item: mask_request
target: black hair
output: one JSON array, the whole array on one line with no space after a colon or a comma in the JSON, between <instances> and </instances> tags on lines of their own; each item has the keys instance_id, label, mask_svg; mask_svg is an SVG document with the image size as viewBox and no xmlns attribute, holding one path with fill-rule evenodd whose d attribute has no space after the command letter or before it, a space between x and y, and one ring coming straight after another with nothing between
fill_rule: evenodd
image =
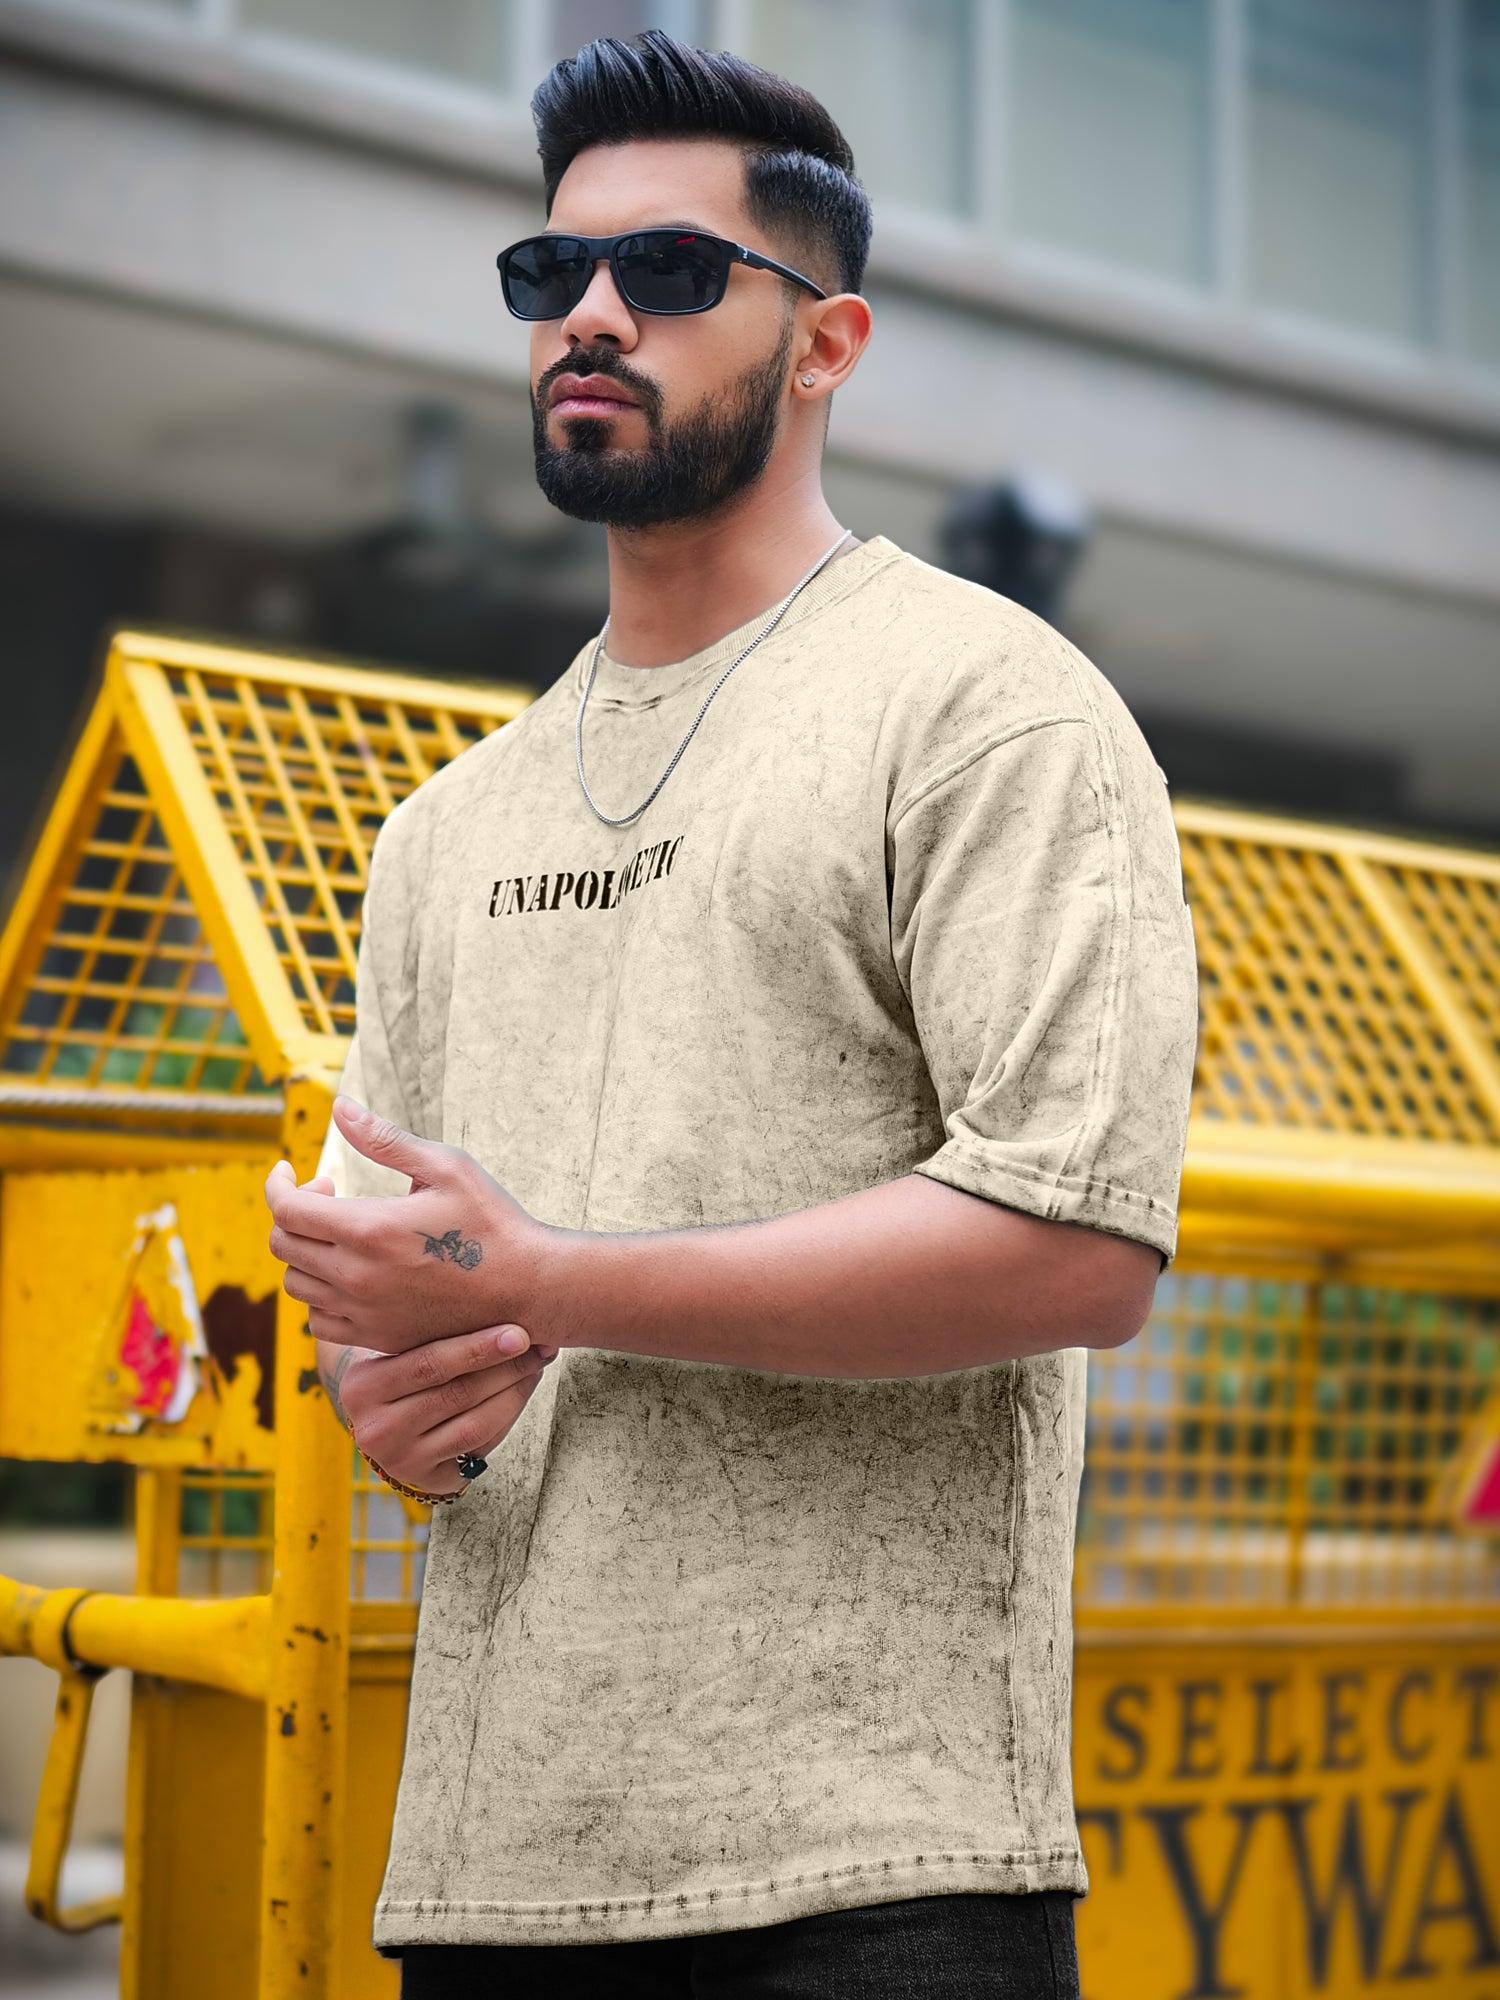
<instances>
[{"instance_id":1,"label":"black hair","mask_svg":"<svg viewBox=\"0 0 1500 2000\"><path fill-rule=\"evenodd\" d=\"M791 239L816 265L806 274L838 290L857 291L862 282L872 229L869 199L855 175L852 150L829 112L810 92L734 54L697 49L655 28L628 39L600 38L553 66L531 98L549 216L559 183L570 162L587 147L662 137L722 137L741 144L746 154L746 196L749 213L770 234Z\"/></svg>"}]
</instances>

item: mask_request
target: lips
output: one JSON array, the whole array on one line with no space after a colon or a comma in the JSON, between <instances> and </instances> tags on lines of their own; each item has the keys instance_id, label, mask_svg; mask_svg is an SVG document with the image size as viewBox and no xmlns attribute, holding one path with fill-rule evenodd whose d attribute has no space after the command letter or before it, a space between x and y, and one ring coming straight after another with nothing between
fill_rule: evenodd
<instances>
[{"instance_id":1,"label":"lips","mask_svg":"<svg viewBox=\"0 0 1500 2000\"><path fill-rule=\"evenodd\" d=\"M548 395L548 408L553 413L566 416L612 417L639 407L635 399L617 382L608 376L597 374L582 376L565 372L555 380Z\"/></svg>"}]
</instances>

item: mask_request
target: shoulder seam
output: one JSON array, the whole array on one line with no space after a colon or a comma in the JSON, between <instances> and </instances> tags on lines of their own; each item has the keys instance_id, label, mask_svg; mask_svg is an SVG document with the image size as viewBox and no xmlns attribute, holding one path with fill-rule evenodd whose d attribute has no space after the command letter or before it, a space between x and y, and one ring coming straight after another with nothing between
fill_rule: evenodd
<instances>
[{"instance_id":1,"label":"shoulder seam","mask_svg":"<svg viewBox=\"0 0 1500 2000\"><path fill-rule=\"evenodd\" d=\"M1070 725L1091 729L1097 733L1097 724L1091 716L1076 714L1054 714L1030 719L999 732L954 762L893 810L892 824L893 829L915 807L993 751L1040 730Z\"/></svg>"}]
</instances>

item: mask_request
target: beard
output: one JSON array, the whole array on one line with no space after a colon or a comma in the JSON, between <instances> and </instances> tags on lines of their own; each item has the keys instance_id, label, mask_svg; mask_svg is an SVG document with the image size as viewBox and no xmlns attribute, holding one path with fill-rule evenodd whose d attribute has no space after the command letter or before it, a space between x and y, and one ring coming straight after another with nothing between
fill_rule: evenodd
<instances>
[{"instance_id":1,"label":"beard","mask_svg":"<svg viewBox=\"0 0 1500 2000\"><path fill-rule=\"evenodd\" d=\"M658 386L620 361L611 350L574 354L547 372L531 396L537 484L548 502L573 518L618 529L637 529L708 515L731 501L763 475L774 445L781 416L794 329L789 320L776 351L743 373L725 394L711 394L677 420L667 423ZM546 432L546 394L556 374L599 374L618 380L636 396L647 424L648 442L642 450L611 448L612 421L590 418L564 420L565 446L553 445Z\"/></svg>"}]
</instances>

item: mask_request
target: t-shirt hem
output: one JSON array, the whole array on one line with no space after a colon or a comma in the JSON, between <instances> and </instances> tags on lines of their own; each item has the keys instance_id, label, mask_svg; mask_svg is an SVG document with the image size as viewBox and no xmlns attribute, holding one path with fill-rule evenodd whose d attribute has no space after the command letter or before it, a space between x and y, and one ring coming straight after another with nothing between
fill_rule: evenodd
<instances>
[{"instance_id":1,"label":"t-shirt hem","mask_svg":"<svg viewBox=\"0 0 1500 2000\"><path fill-rule=\"evenodd\" d=\"M376 1908L373 1941L378 1951L393 1952L417 1945L562 1944L637 1940L761 1928L806 1916L942 1894L1065 1891L1082 1896L1088 1884L1080 1849L1067 1846L993 1854L927 1855L861 1861L813 1873L696 1891L589 1901L530 1903L494 1900L382 1899Z\"/></svg>"},{"instance_id":2,"label":"t-shirt hem","mask_svg":"<svg viewBox=\"0 0 1500 2000\"><path fill-rule=\"evenodd\" d=\"M1126 1236L1153 1247L1170 1263L1176 1248L1177 1218L1175 1209L1147 1193L1080 1176L1049 1176L1031 1172L1016 1163L996 1160L983 1145L960 1136L947 1141L938 1153L912 1170L935 1180L1045 1220L1060 1220Z\"/></svg>"}]
</instances>

